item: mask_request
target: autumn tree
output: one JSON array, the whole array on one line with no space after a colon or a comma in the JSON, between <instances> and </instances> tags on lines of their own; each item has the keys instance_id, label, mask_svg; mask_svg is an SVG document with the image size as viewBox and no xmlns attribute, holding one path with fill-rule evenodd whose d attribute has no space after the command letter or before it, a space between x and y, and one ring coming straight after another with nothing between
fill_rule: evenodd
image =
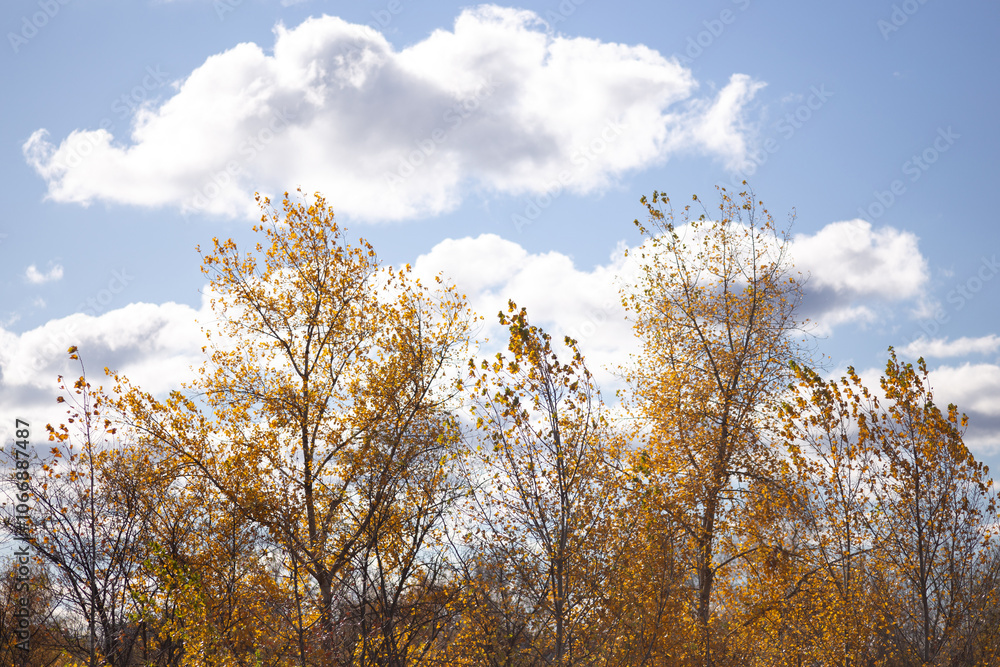
<instances>
[{"instance_id":1,"label":"autumn tree","mask_svg":"<svg viewBox=\"0 0 1000 667\"><path fill-rule=\"evenodd\" d=\"M622 565L623 544L613 539L612 523L621 516L624 482L617 443L605 418L599 394L575 341L566 337L569 361L560 362L549 335L528 322L526 311L510 302L507 314L500 312L500 323L508 328L507 353L469 365L475 392L475 416L482 439L472 467L476 497L472 523L479 532L486 575L487 604L499 604L506 619L526 618L511 638L497 647L504 653L515 651L526 664L584 665L596 663L611 650L614 626L603 619L602 593L612 582L608 574ZM505 568L503 572L489 573L491 567Z\"/></svg>"},{"instance_id":2,"label":"autumn tree","mask_svg":"<svg viewBox=\"0 0 1000 667\"><path fill-rule=\"evenodd\" d=\"M868 418L875 406L875 398L851 367L841 380L825 380L808 366L793 364L798 385L796 396L783 407L786 443L799 477L802 508L798 516L805 546L798 552L810 574L808 594L798 607L800 625L808 628L801 638L800 649L826 665L878 664L882 651L880 638L883 634L869 576L875 546L869 529L873 520L872 487L876 481L880 446Z\"/></svg>"},{"instance_id":3,"label":"autumn tree","mask_svg":"<svg viewBox=\"0 0 1000 667\"><path fill-rule=\"evenodd\" d=\"M261 224L253 228L262 238L255 252L242 253L233 241L214 240L212 250L203 256L203 270L209 279L217 328L207 331L206 361L186 394L177 392L162 402L122 381L120 409L150 440L192 465L249 520L261 525L285 551L305 601L301 611L299 650L302 664L326 664L355 657L338 615L354 561L365 550L411 544L415 523L397 520L409 491L420 485L412 479L449 455L457 441L450 401L454 390L448 376L467 339L469 315L462 295L439 282L428 286L412 276L408 266L398 271L380 267L370 244L349 245L322 196L296 204L286 196L279 212L263 197ZM425 570L414 566L405 576L420 579ZM434 502L422 505L438 517ZM447 477L425 479L431 486Z\"/></svg>"},{"instance_id":4,"label":"autumn tree","mask_svg":"<svg viewBox=\"0 0 1000 667\"><path fill-rule=\"evenodd\" d=\"M32 560L27 563L19 562L17 556L0 561L0 664L16 667L47 667L60 664L63 626L57 616L55 589L44 566ZM19 626L26 608L31 617L29 626L26 631ZM27 568L27 575L17 571L23 567Z\"/></svg>"},{"instance_id":5,"label":"autumn tree","mask_svg":"<svg viewBox=\"0 0 1000 667\"><path fill-rule=\"evenodd\" d=\"M737 614L730 597L717 594L741 559L756 551L781 546L763 510L788 498L783 490L784 458L774 445L773 405L789 379L788 362L800 354L796 308L801 296L800 282L789 266L786 238L749 191L735 196L723 189L714 220L707 211L695 218L686 206L677 220L669 199L656 191L650 201L643 197L649 216L648 226L635 222L646 239L639 251L643 270L636 285L624 295L644 351L627 374L632 389L631 409L642 430L636 469L651 493L647 512L668 517L686 533L680 549L692 588L688 612L679 621L690 641L685 664L719 665L726 645L723 624Z\"/></svg>"},{"instance_id":6,"label":"autumn tree","mask_svg":"<svg viewBox=\"0 0 1000 667\"><path fill-rule=\"evenodd\" d=\"M996 504L986 468L973 457L961 439L966 419L953 404L943 411L935 404L923 359L916 365L900 362L892 349L877 393L866 387L852 367L841 380L824 380L808 367L796 367L800 391L794 402L785 407L789 439L797 466L813 489L811 510L808 514L811 539L810 558L816 563L816 598L822 608L816 623L815 654L828 664L951 665L987 664L992 657L977 639L989 635L995 596L995 542L991 541L990 525L996 516Z\"/></svg>"},{"instance_id":7,"label":"autumn tree","mask_svg":"<svg viewBox=\"0 0 1000 667\"><path fill-rule=\"evenodd\" d=\"M294 586L279 565L283 552L256 523L247 521L237 507L189 466L176 467L174 458L166 454L145 470L123 470L121 484L144 483L150 518L146 539L148 555L142 572L150 583L142 605L144 629L139 652L147 664L168 667L223 666L259 663L271 667L297 664L298 652Z\"/></svg>"},{"instance_id":8,"label":"autumn tree","mask_svg":"<svg viewBox=\"0 0 1000 667\"><path fill-rule=\"evenodd\" d=\"M66 421L56 426L48 425L49 440L54 443L47 458L40 461L32 486L33 507L30 525L23 526L4 519L5 526L14 535L26 541L37 561L46 568L50 591L58 607L64 631L62 649L74 657L86 660L89 666L127 667L131 663L141 626L137 621L142 578L139 574L145 554L145 543L142 538L148 519L138 495L112 483L124 463L142 453L117 440L116 429L106 414L107 408L100 390L90 385L75 346L69 349L70 358L80 362L81 374L72 384L59 378L62 393L57 400L68 407Z\"/></svg>"},{"instance_id":9,"label":"autumn tree","mask_svg":"<svg viewBox=\"0 0 1000 667\"><path fill-rule=\"evenodd\" d=\"M964 659L970 664L980 665L995 662L1000 654L1000 540L995 532L990 537L989 553L985 558L985 564L977 571L974 585L968 595L972 605L972 617L975 623L964 623L960 632L966 642Z\"/></svg>"},{"instance_id":10,"label":"autumn tree","mask_svg":"<svg viewBox=\"0 0 1000 667\"><path fill-rule=\"evenodd\" d=\"M874 581L897 653L907 664L920 665L953 660L967 652L968 631L983 622L976 615L984 611L972 595L982 590L977 579L989 561L988 526L997 513L985 467L975 459L963 442L962 433L968 421L952 403L943 412L934 402L926 366L921 358L916 366L898 361L893 350L880 383L885 402L867 415L880 445L878 483L872 485L873 505L872 540L883 546L875 554Z\"/></svg>"}]
</instances>

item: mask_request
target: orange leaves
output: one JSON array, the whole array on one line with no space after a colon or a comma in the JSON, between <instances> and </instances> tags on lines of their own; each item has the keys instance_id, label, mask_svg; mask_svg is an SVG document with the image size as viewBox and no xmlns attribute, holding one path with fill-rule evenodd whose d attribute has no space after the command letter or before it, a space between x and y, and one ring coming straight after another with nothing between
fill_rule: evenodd
<instances>
[{"instance_id":1,"label":"orange leaves","mask_svg":"<svg viewBox=\"0 0 1000 667\"><path fill-rule=\"evenodd\" d=\"M883 398L865 387L852 367L840 381L827 381L799 362L796 313L802 282L784 261L784 237L752 196L721 191L718 212L675 211L659 191L642 200L648 213L641 278L622 295L644 349L626 376L633 391L621 421L611 421L575 339L549 337L512 300L497 318L507 329L507 350L486 359L466 359L471 317L463 296L441 279L415 280L411 267L382 267L369 243L350 244L321 196L272 208L267 198L250 252L217 238L202 258L217 321L206 331L205 360L193 384L160 400L115 375L116 408L128 416L136 446L116 440L116 419L84 377L62 385L68 418L46 429L55 446L36 472L40 496L73 487L47 516L81 521L88 502L104 523L144 508L137 596L152 644L185 646L189 665L413 664L792 665L882 664L906 641L919 644L921 554L928 608L951 610L955 626L987 635L988 606L998 604L986 548L997 515L984 474L960 440L966 421L955 406L936 407L922 364L887 363ZM463 433L457 414L471 405L476 434ZM934 620L929 636L943 647L951 638ZM79 433L114 447L81 449ZM103 549L115 543L108 533L90 545ZM785 392L793 377L802 391Z\"/></svg>"}]
</instances>

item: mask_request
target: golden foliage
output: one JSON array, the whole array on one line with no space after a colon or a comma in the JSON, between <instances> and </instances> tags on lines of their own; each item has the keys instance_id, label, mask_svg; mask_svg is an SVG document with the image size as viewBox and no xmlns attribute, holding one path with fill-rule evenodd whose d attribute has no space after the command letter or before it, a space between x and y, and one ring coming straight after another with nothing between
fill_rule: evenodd
<instances>
[{"instance_id":1,"label":"golden foliage","mask_svg":"<svg viewBox=\"0 0 1000 667\"><path fill-rule=\"evenodd\" d=\"M286 194L278 210L264 197L257 245L248 252L217 238L202 258L213 310L195 382L159 399L117 376L110 396L81 377L61 384L65 423L47 427L52 446L29 463L13 461L3 485L5 533L28 540L34 555L34 653L18 654L4 625L0 653L3 664L173 667L458 666L871 667L984 667L1000 664L1000 553L996 491L962 440L967 421L955 406L936 406L924 362L902 363L892 350L878 389L866 387L853 368L841 379L825 379L808 366L797 311L804 284L787 257L787 239L752 193L721 192L717 212L675 211L660 192L647 199L639 279L621 294L643 351L622 374L629 386L619 406L606 407L576 340L555 341L512 301L499 318L507 333L507 349L489 359L469 359L472 316L464 295L438 277L423 283L410 268L382 267L368 242L348 243L323 197L294 201ZM11 513L30 485L34 505L27 529ZM10 619L13 590L5 578L0 617ZM67 352L84 369L75 345Z\"/></svg>"}]
</instances>

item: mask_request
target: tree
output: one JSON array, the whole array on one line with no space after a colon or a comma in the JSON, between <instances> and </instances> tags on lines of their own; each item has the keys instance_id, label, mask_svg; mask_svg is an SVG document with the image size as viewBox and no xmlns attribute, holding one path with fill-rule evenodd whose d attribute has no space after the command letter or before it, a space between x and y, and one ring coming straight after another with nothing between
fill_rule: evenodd
<instances>
[{"instance_id":1,"label":"tree","mask_svg":"<svg viewBox=\"0 0 1000 667\"><path fill-rule=\"evenodd\" d=\"M140 573L146 546L141 538L149 520L136 489L114 483L123 466L143 455L141 451L118 442L112 421L105 416L106 404L99 389L92 389L80 360L81 376L70 386L59 377L62 392L57 402L69 404L66 422L57 426L47 425L50 441L56 443L40 466L41 474L32 486L33 515L29 526L23 526L4 516L6 530L27 542L36 558L46 567L59 608L81 624L67 623L67 643L62 647L75 657L85 658L90 666L126 667L130 664L141 626L136 623L142 579ZM70 359L80 361L76 346L69 347Z\"/></svg>"},{"instance_id":2,"label":"tree","mask_svg":"<svg viewBox=\"0 0 1000 667\"><path fill-rule=\"evenodd\" d=\"M782 481L786 466L779 451L773 447L774 425L769 412L789 378L788 362L801 352L794 337L801 327L795 315L802 288L787 263L785 236L777 231L769 214L747 191L735 198L722 188L717 220L710 220L707 211L695 219L685 206L678 226L668 198L659 193L641 200L649 214L649 227L636 223L647 240L640 250L644 269L636 287L623 298L633 315L634 328L643 345L642 355L627 375L633 394L631 404L645 440L636 459L637 474L651 490L649 513L666 515L687 534L680 550L694 588L684 626L690 628L693 663L707 667L718 663L716 652L724 649L722 624L714 622L737 614L731 602L718 596L720 580L736 562L755 551L771 547L765 541L776 539L763 523L768 517L757 510L789 500Z\"/></svg>"},{"instance_id":3,"label":"tree","mask_svg":"<svg viewBox=\"0 0 1000 667\"><path fill-rule=\"evenodd\" d=\"M974 458L961 439L967 420L952 403L945 413L935 405L924 360L920 359L917 366L899 362L892 348L881 383L886 404L867 415L880 445L879 480L871 486L875 513L871 528L873 541L883 546L876 553L875 582L898 655L917 666L966 654L967 631L983 622L975 615L983 611L970 595L980 588L977 576L985 570L989 553L988 524L997 514L985 467Z\"/></svg>"},{"instance_id":4,"label":"tree","mask_svg":"<svg viewBox=\"0 0 1000 667\"><path fill-rule=\"evenodd\" d=\"M141 654L147 663L165 667L240 666L248 664L275 667L297 664L298 652L294 586L276 564L282 552L256 523L246 521L240 510L193 470L173 467L169 455L148 470L128 470L124 480L141 480L146 487L151 520L147 535L148 555L143 570L150 584L142 602L144 631Z\"/></svg>"},{"instance_id":5,"label":"tree","mask_svg":"<svg viewBox=\"0 0 1000 667\"><path fill-rule=\"evenodd\" d=\"M47 569L35 562L21 563L16 556L0 563L0 664L16 667L45 667L58 664L60 659L61 631L59 620L55 615L56 607L54 588L48 578ZM30 626L25 630L21 626L26 608L30 616ZM23 567L27 568L27 575L18 571Z\"/></svg>"},{"instance_id":6,"label":"tree","mask_svg":"<svg viewBox=\"0 0 1000 667\"><path fill-rule=\"evenodd\" d=\"M488 573L484 588L492 603L514 618L523 614L529 619L518 631L530 636L527 659L540 664L571 665L593 664L613 645L612 624L601 623L603 590L614 582L608 575L620 561L625 545L613 541L612 523L622 515L623 479L617 446L602 413L601 400L574 340L565 338L572 359L562 364L554 353L549 335L528 323L526 311L510 301L507 315L499 313L500 323L509 327L508 355L498 353L494 361L470 362L470 376L475 379L476 422L484 437L472 468L477 499L472 524L480 528L481 563L506 569L501 573ZM503 581L510 580L520 592L511 598ZM509 608L512 601L524 606L520 609ZM501 647L504 654L515 646Z\"/></svg>"},{"instance_id":7,"label":"tree","mask_svg":"<svg viewBox=\"0 0 1000 667\"><path fill-rule=\"evenodd\" d=\"M302 663L329 664L346 650L337 615L344 586L357 555L387 542L406 543L414 524L384 521L406 498L413 477L428 469L427 462L447 460L458 439L450 404L455 390L448 376L468 339L469 316L463 296L440 282L428 287L411 276L410 269L381 269L370 244L348 245L323 197L317 195L312 203L292 203L286 194L280 213L263 197L261 224L253 229L264 237L254 253L241 254L234 242L214 240L212 251L203 257L203 270L210 279L219 333L208 332L207 359L188 396L177 391L161 402L122 381L121 411L152 442L173 452L178 461L190 463L249 520L261 525L284 550L307 603L301 609L299 652ZM194 401L204 395L206 409ZM435 502L423 507L436 514ZM421 577L418 567L406 576Z\"/></svg>"},{"instance_id":8,"label":"tree","mask_svg":"<svg viewBox=\"0 0 1000 667\"><path fill-rule=\"evenodd\" d=\"M973 457L961 439L966 419L953 404L943 411L935 405L923 359L915 366L900 362L892 348L880 383L882 400L866 387L852 367L842 380L825 381L809 368L796 367L801 392L786 408L787 433L797 466L813 490L809 524L812 540L812 556L824 595L820 600L825 608L815 647L832 662L846 666L876 661L892 665L981 664L995 658L980 639L990 634L991 608L995 603L995 546L988 528L996 515L996 504L986 468Z\"/></svg>"},{"instance_id":9,"label":"tree","mask_svg":"<svg viewBox=\"0 0 1000 667\"><path fill-rule=\"evenodd\" d=\"M882 649L880 637L883 633L869 577L874 546L869 528L873 517L871 489L875 479L879 457L878 443L868 419L875 400L852 367L840 381L826 381L808 366L792 364L798 381L798 390L793 400L784 406L786 445L799 476L802 504L799 520L807 545L799 551L811 576L811 589L802 610L810 631L801 648L826 664L849 666L876 663Z\"/></svg>"}]
</instances>

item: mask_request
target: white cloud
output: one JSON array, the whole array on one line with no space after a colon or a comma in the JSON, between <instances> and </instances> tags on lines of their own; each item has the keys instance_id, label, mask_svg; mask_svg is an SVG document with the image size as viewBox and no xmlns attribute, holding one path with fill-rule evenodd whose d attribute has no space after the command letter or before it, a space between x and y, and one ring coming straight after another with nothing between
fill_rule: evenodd
<instances>
[{"instance_id":1,"label":"white cloud","mask_svg":"<svg viewBox=\"0 0 1000 667\"><path fill-rule=\"evenodd\" d=\"M619 280L636 278L638 251L624 255L625 244L621 244L607 262L589 269L576 266L570 257L559 252L530 253L518 244L490 233L475 238L446 239L417 259L413 266L418 275L428 276L441 272L469 296L472 307L486 319L483 334L492 338L482 354L495 353L506 345L506 333L497 323L497 311L506 311L508 298L527 308L531 322L546 329L558 342L565 333L576 338L600 387L612 402L613 390L623 385L613 371L640 348L620 302ZM970 426L964 441L980 458L1000 453L1000 366L989 364L968 364L958 367L943 366L931 371L930 382L940 405L953 402L970 415ZM819 275L817 282L820 286L838 285L838 296L829 309L816 311L821 324L829 328L845 322L875 322L878 313L862 302L881 303L919 298L920 292L896 286L838 283L835 275L821 273L826 267L799 261L798 266ZM876 277L900 264L901 258L921 265L924 261L915 246L915 239L897 240L902 233L889 228L871 232L864 243L831 231L827 225L814 236L830 240L830 254L843 256L850 263L851 253L868 254L871 264L864 269ZM880 395L878 379L883 371L876 368L860 372L867 386ZM990 347L998 337L992 336L960 344L969 349ZM836 239L842 239L848 248L834 247Z\"/></svg>"},{"instance_id":2,"label":"white cloud","mask_svg":"<svg viewBox=\"0 0 1000 667\"><path fill-rule=\"evenodd\" d=\"M889 227L874 229L867 221L857 219L828 224L813 235L796 234L791 245L791 256L797 269L808 275L804 313L816 323L819 333L827 333L835 326L847 322L870 323L879 319L878 312L893 303L909 302L916 311L923 307L929 275L928 264L918 247L918 238L913 233Z\"/></svg>"},{"instance_id":3,"label":"white cloud","mask_svg":"<svg viewBox=\"0 0 1000 667\"><path fill-rule=\"evenodd\" d=\"M52 320L37 328L18 335L0 328L0 376L5 390L20 388L47 389L54 387L55 376L73 372L73 365L68 362L67 348L77 345L85 362L94 365L90 370L102 374L100 369L106 366L122 371L131 377L134 372L143 387L154 393L177 387L188 378L188 368L200 354L203 337L195 319L200 313L187 306L170 303L160 305L136 303L95 316L80 313ZM206 315L211 312L204 305L200 315Z\"/></svg>"},{"instance_id":4,"label":"white cloud","mask_svg":"<svg viewBox=\"0 0 1000 667\"><path fill-rule=\"evenodd\" d=\"M966 363L960 366L940 366L930 371L929 375L938 405L957 404L959 410L969 414L969 428L964 441L976 455L991 455L1000 453L1000 365L984 363L974 364Z\"/></svg>"},{"instance_id":5,"label":"white cloud","mask_svg":"<svg viewBox=\"0 0 1000 667\"><path fill-rule=\"evenodd\" d=\"M587 270L577 267L569 256L556 252L532 254L516 243L488 233L475 238L445 239L415 262L415 268L424 275L442 272L468 294L473 308L486 318L487 330L493 339L505 334L495 325L497 311L506 309L508 297L528 308L531 319L559 338L566 333L578 339L593 369L625 362L629 354L638 348L620 302L619 285L621 278L636 276L638 251L630 253L626 262L623 243L606 263ZM812 235L796 236L790 251L798 269L813 276L806 286L805 312L823 332L846 323L873 323L879 320L879 309L920 298L928 269L913 235L890 228L873 229L861 220L856 223L831 223ZM865 274L867 280L841 275L855 269ZM601 377L610 382L612 376L607 372ZM907 271L901 279L894 272Z\"/></svg>"},{"instance_id":6,"label":"white cloud","mask_svg":"<svg viewBox=\"0 0 1000 667\"><path fill-rule=\"evenodd\" d=\"M375 30L331 17L313 18L290 30L278 25L273 54L250 42L210 57L178 85L176 94L158 107L145 106L137 112L129 138L115 137L105 130L75 130L56 145L41 129L22 146L27 162L46 180L50 199L85 204L97 201L198 210L225 215L254 215L253 189L274 193L301 186L307 191L320 190L346 215L371 219L400 219L436 214L456 207L470 186L502 193L543 192L564 172L574 172L569 188L581 194L609 187L622 173L660 163L678 152L698 152L716 157L732 168L744 163L751 131L745 118L746 106L763 84L738 73L712 98L694 97L697 83L689 70L649 48L552 34L533 12L488 5L462 11L451 31L438 30L419 43L397 51Z\"/></svg>"},{"instance_id":7,"label":"white cloud","mask_svg":"<svg viewBox=\"0 0 1000 667\"><path fill-rule=\"evenodd\" d=\"M929 275L926 261L919 252L917 235L890 227L875 229L867 221L857 219L849 221L829 223L814 235L796 234L793 243L793 251L796 261L809 270L812 283L818 287L893 300L907 299L918 296Z\"/></svg>"},{"instance_id":8,"label":"white cloud","mask_svg":"<svg viewBox=\"0 0 1000 667\"><path fill-rule=\"evenodd\" d=\"M506 332L498 325L496 315L512 299L529 310L531 321L549 331L558 347L565 334L577 339L600 386L610 395L617 381L609 367L624 361L635 349L635 340L620 303L616 278L633 270L632 263L623 257L624 244L615 250L607 262L589 270L575 266L571 258L558 252L535 254L510 241L488 233L475 238L447 239L414 261L414 270L420 277L443 273L468 294L470 303L484 319L484 327L477 335L491 338L478 352L486 356L506 347ZM191 367L197 368L203 359L201 348L206 342L200 323L209 326L216 320L209 304L211 295L207 286L200 309L172 303L159 304L135 303L94 316L79 314L52 320L40 327L19 334L0 328L0 401L21 417L30 420L39 432L45 423L57 422L64 413L56 404L57 376L77 377L80 367L68 358L67 348L75 344L87 365L88 377L93 385L108 384L102 370L105 365L126 375L134 385L159 397L193 378ZM0 424L0 435L7 434Z\"/></svg>"},{"instance_id":9,"label":"white cloud","mask_svg":"<svg viewBox=\"0 0 1000 667\"><path fill-rule=\"evenodd\" d=\"M486 356L504 348L507 334L497 323L497 311L506 310L508 298L527 308L532 322L546 329L558 343L565 334L577 338L590 368L609 400L620 383L613 370L639 348L620 302L619 281L636 277L638 251L624 255L625 244L620 244L606 262L590 268L578 267L570 257L559 252L531 253L517 243L489 233L473 238L445 239L414 261L414 270L421 278L442 273L468 295L471 306L484 318L484 328L478 336L491 338L479 351ZM144 389L158 395L190 379L190 367L201 363L204 337L197 322L215 321L206 296L200 309L174 304L131 304L96 317L80 314L53 320L36 329L18 335L0 328L0 400L13 411L41 423L56 420L61 414L55 406L57 374L71 376L77 372L65 353L69 345L78 345L95 384L99 384L103 365L121 371ZM930 374L939 404L956 403L971 416L966 442L980 457L1000 450L1000 366L987 363L937 367ZM928 342L946 352L996 350L1000 336ZM875 316L856 304L823 312L827 324L847 312L849 321ZM879 368L861 372L868 385L877 391ZM849 295L869 294L870 290L840 286ZM884 298L910 294L891 290ZM829 233L826 227L816 235Z\"/></svg>"},{"instance_id":10,"label":"white cloud","mask_svg":"<svg viewBox=\"0 0 1000 667\"><path fill-rule=\"evenodd\" d=\"M160 395L192 379L190 367L202 362L201 348L205 339L196 320L211 321L207 297L200 310L172 303L158 304L136 303L96 316L77 314L49 321L41 327L18 334L0 328L0 402L13 414L32 423L34 445L40 446L44 439L44 425L64 419L65 407L57 406L56 398L60 394L56 377L74 378L80 375L79 362L69 360L68 347L77 345L92 386L110 385L102 370L106 366L123 373L143 390ZM9 437L9 424L0 424L0 436Z\"/></svg>"},{"instance_id":11,"label":"white cloud","mask_svg":"<svg viewBox=\"0 0 1000 667\"><path fill-rule=\"evenodd\" d=\"M530 254L519 245L493 234L484 234L475 238L449 239L438 244L414 263L414 270L420 275L442 274L467 295L474 310L484 317L485 331L490 340L483 351L493 353L505 347L507 334L498 324L497 313L507 311L509 298L526 308L531 322L547 331L558 345L566 334L577 340L590 368L601 386L608 390L617 382L611 371L638 350L631 326L626 320L618 289L620 279L633 274L635 254L624 257L624 244L620 245L605 264L599 265L588 271L577 267L569 256L556 252Z\"/></svg>"},{"instance_id":12,"label":"white cloud","mask_svg":"<svg viewBox=\"0 0 1000 667\"><path fill-rule=\"evenodd\" d=\"M850 323L871 324L877 321L878 317L872 308L862 305L836 305L817 312L811 312L811 321L816 326L816 335L827 335L837 326Z\"/></svg>"},{"instance_id":13,"label":"white cloud","mask_svg":"<svg viewBox=\"0 0 1000 667\"><path fill-rule=\"evenodd\" d=\"M746 75L734 75L729 83L711 104L700 103L703 113L699 122L692 124L690 140L694 145L701 145L727 158L727 167L732 170L746 170L748 164L757 164L747 159L748 146L747 137L753 134L744 117L743 110L759 90L764 87L764 83L754 81Z\"/></svg>"},{"instance_id":14,"label":"white cloud","mask_svg":"<svg viewBox=\"0 0 1000 667\"><path fill-rule=\"evenodd\" d=\"M960 366L939 366L929 373L937 394L958 405L962 409L974 411L992 417L1000 417L1000 365L983 363L977 364L966 363Z\"/></svg>"},{"instance_id":15,"label":"white cloud","mask_svg":"<svg viewBox=\"0 0 1000 667\"><path fill-rule=\"evenodd\" d=\"M62 266L58 264L54 265L49 271L44 273L40 272L33 263L26 269L25 276L28 281L33 284L42 284L60 280L63 276L64 271Z\"/></svg>"},{"instance_id":16,"label":"white cloud","mask_svg":"<svg viewBox=\"0 0 1000 667\"><path fill-rule=\"evenodd\" d=\"M445 239L413 262L415 274L425 278L442 272L468 295L470 304L483 318L483 327L477 336L491 339L480 346L479 355L489 355L506 348L507 332L497 323L497 311L507 311L508 298L527 308L532 322L550 332L558 349L565 334L577 339L598 382L610 398L619 382L612 370L638 348L622 307L618 290L618 278L634 275L636 254L624 255L625 244L620 244L605 262L589 269L575 265L571 257L558 252L530 253L517 243L486 233L475 238ZM203 361L202 347L206 342L199 322L209 325L216 320L209 303L212 296L207 286L200 309L172 303L159 304L135 303L94 316L79 314L52 320L40 327L19 334L0 328L0 402L23 417L41 425L59 420L63 413L56 403L56 376L76 377L80 368L68 358L67 348L75 344L87 365L88 377L94 385L109 384L102 371L105 365L126 375L137 386L159 397L193 378L191 370Z\"/></svg>"},{"instance_id":17,"label":"white cloud","mask_svg":"<svg viewBox=\"0 0 1000 667\"><path fill-rule=\"evenodd\" d=\"M990 354L1000 350L1000 336L989 334L990 335L974 338L962 337L950 342L947 338L929 339L923 337L913 341L900 350L902 354L911 357L933 357L937 358L966 356L974 354Z\"/></svg>"}]
</instances>

